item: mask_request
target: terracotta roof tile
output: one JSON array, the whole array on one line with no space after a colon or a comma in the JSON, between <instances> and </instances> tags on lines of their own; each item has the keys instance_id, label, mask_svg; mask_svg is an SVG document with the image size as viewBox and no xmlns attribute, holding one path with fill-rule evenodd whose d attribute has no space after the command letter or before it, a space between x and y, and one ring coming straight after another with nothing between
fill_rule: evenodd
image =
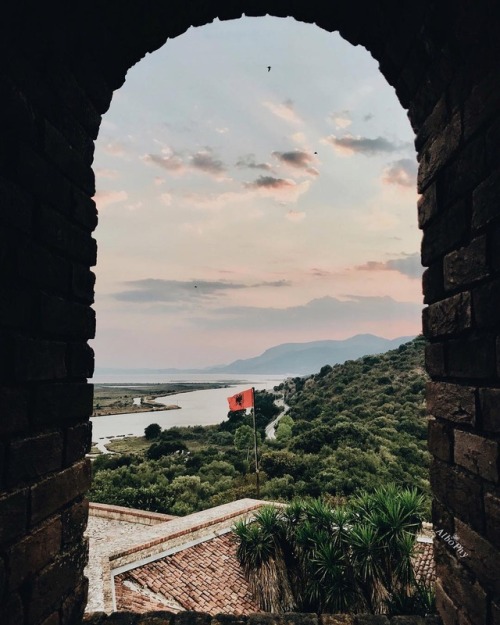
<instances>
[{"instance_id":1,"label":"terracotta roof tile","mask_svg":"<svg viewBox=\"0 0 500 625\"><path fill-rule=\"evenodd\" d=\"M230 532L181 550L176 553L120 574L115 577L116 610L127 610L138 612L167 609L172 612L184 610L192 610L215 615L219 613L238 615L244 615L260 611L259 606L254 602L236 557L236 544L233 534ZM417 581L432 584L435 580L435 572L432 543L417 542L413 561Z\"/></svg>"},{"instance_id":2,"label":"terracotta roof tile","mask_svg":"<svg viewBox=\"0 0 500 625\"><path fill-rule=\"evenodd\" d=\"M226 533L153 562L128 571L115 577L115 589L117 610L128 610L139 612L150 610L167 609L172 610L171 603L177 603L183 610L194 610L211 614L223 613L239 615L258 612L259 608L252 598L246 581L236 558L236 545L232 533Z\"/></svg>"},{"instance_id":3,"label":"terracotta roof tile","mask_svg":"<svg viewBox=\"0 0 500 625\"><path fill-rule=\"evenodd\" d=\"M436 577L434 558L433 546L432 542L417 542L415 546L415 551L413 559L413 563L416 580L419 583L423 583L426 585L433 585L435 581Z\"/></svg>"}]
</instances>

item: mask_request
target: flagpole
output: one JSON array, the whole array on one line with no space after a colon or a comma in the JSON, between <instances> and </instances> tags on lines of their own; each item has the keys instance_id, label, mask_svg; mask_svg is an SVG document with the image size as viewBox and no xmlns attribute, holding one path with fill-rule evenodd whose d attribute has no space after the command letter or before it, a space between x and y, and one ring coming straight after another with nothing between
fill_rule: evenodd
<instances>
[{"instance_id":1,"label":"flagpole","mask_svg":"<svg viewBox=\"0 0 500 625\"><path fill-rule=\"evenodd\" d=\"M252 386L252 400L253 405L252 410L253 421L254 437L254 454L255 462L256 484L257 498L260 498L260 486L259 471L258 458L257 435L256 425L255 410L255 390Z\"/></svg>"}]
</instances>

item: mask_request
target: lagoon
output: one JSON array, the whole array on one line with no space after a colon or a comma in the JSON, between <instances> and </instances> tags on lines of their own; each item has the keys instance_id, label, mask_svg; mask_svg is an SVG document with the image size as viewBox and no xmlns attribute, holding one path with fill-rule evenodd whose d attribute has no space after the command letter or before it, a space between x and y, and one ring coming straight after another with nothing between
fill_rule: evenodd
<instances>
[{"instance_id":1,"label":"lagoon","mask_svg":"<svg viewBox=\"0 0 500 625\"><path fill-rule=\"evenodd\" d=\"M104 376L97 377L92 381L97 384L101 382L114 383L121 385L142 383L147 384L158 382L223 382L229 386L222 388L218 388L180 393L157 398L156 402L168 405L177 404L181 409L104 416L91 418L93 431L91 440L96 441L124 436L143 436L145 427L151 423L157 423L164 429L177 426L212 425L220 423L227 418L228 408L227 397L252 386L257 390L271 390L285 379L286 375L270 376L266 375L190 374L158 375L115 376L111 379L103 379Z\"/></svg>"}]
</instances>

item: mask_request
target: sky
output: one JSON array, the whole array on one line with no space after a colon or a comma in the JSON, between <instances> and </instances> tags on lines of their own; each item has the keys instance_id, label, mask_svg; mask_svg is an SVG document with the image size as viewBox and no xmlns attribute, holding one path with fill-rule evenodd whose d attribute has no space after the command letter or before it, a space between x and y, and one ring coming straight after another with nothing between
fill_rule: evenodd
<instances>
[{"instance_id":1,"label":"sky","mask_svg":"<svg viewBox=\"0 0 500 625\"><path fill-rule=\"evenodd\" d=\"M190 29L132 67L103 119L95 154L98 256L95 309L97 313L96 364L101 367L203 367L255 356L278 343L347 338L361 332L392 338L420 333L421 290L420 239L416 216L416 161L412 131L406 114L369 53L344 41L340 36L294 20L268 17L221 22Z\"/></svg>"}]
</instances>

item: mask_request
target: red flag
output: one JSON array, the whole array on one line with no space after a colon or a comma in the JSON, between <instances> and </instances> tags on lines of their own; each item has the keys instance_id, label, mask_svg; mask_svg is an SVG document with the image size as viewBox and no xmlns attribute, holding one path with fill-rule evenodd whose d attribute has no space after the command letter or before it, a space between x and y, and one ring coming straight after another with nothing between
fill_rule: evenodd
<instances>
[{"instance_id":1,"label":"red flag","mask_svg":"<svg viewBox=\"0 0 500 625\"><path fill-rule=\"evenodd\" d=\"M242 410L248 408L252 408L254 405L254 395L253 388L240 392L231 397L228 397L229 407L230 411L237 411Z\"/></svg>"}]
</instances>

